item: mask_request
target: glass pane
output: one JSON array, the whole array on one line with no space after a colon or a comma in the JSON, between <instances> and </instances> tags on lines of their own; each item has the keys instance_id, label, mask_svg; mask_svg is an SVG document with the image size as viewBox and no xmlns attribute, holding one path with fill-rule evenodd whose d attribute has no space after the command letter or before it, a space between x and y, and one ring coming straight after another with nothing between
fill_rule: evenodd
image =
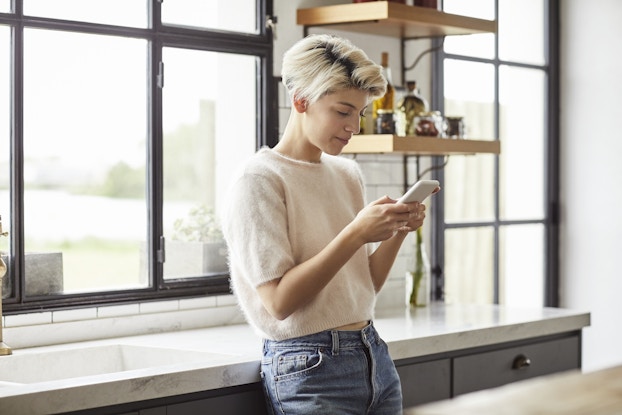
<instances>
[{"instance_id":1,"label":"glass pane","mask_svg":"<svg viewBox=\"0 0 622 415\"><path fill-rule=\"evenodd\" d=\"M544 46L546 39L544 32L545 25L544 18L544 0L504 0L499 2L499 23L498 27L499 47L499 56L501 60L541 65L545 64L545 51Z\"/></svg>"},{"instance_id":2,"label":"glass pane","mask_svg":"<svg viewBox=\"0 0 622 415\"><path fill-rule=\"evenodd\" d=\"M450 157L449 161L445 168L445 180L442 186L444 197L445 221L449 223L468 221L494 221L494 155L479 155L475 157Z\"/></svg>"},{"instance_id":3,"label":"glass pane","mask_svg":"<svg viewBox=\"0 0 622 415\"><path fill-rule=\"evenodd\" d=\"M163 124L164 132L163 153L164 233L166 241L166 261L164 265L164 279L222 274L227 272L225 244L220 230L218 202L228 187L232 169L238 163L252 155L256 149L256 91L257 57L250 56L181 49L165 48L163 52L166 79L163 91Z\"/></svg>"},{"instance_id":4,"label":"glass pane","mask_svg":"<svg viewBox=\"0 0 622 415\"><path fill-rule=\"evenodd\" d=\"M256 11L257 9L256 0L176 0L162 2L162 23L169 24L199 27L237 32L250 33L254 34L258 32L256 21L257 19Z\"/></svg>"},{"instance_id":5,"label":"glass pane","mask_svg":"<svg viewBox=\"0 0 622 415\"><path fill-rule=\"evenodd\" d=\"M454 54L481 58L486 59L493 59L495 55L494 48L494 34L488 33L484 34L478 34L459 36L447 36L444 41L444 51L449 54Z\"/></svg>"},{"instance_id":6,"label":"glass pane","mask_svg":"<svg viewBox=\"0 0 622 415\"><path fill-rule=\"evenodd\" d=\"M34 16L105 24L125 26L145 28L148 24L148 4L149 0L100 0L96 1L74 0L24 0L24 14L28 16Z\"/></svg>"},{"instance_id":7,"label":"glass pane","mask_svg":"<svg viewBox=\"0 0 622 415\"><path fill-rule=\"evenodd\" d=\"M501 227L500 232L500 304L522 307L542 307L544 303L544 226L539 224L531 225L514 225Z\"/></svg>"},{"instance_id":8,"label":"glass pane","mask_svg":"<svg viewBox=\"0 0 622 415\"><path fill-rule=\"evenodd\" d=\"M494 250L494 233L491 227L481 228L450 229L445 231L445 297L447 303L476 303L491 304L494 299L494 278L493 268L494 260L493 256Z\"/></svg>"},{"instance_id":9,"label":"glass pane","mask_svg":"<svg viewBox=\"0 0 622 415\"><path fill-rule=\"evenodd\" d=\"M460 116L464 117L467 137L480 140L485 139L494 140L494 109L495 95L494 88L495 74L494 65L447 59L444 62L445 116Z\"/></svg>"},{"instance_id":10,"label":"glass pane","mask_svg":"<svg viewBox=\"0 0 622 415\"><path fill-rule=\"evenodd\" d=\"M471 0L467 1L461 0L443 0L443 12L466 16L488 20L495 20L495 0Z\"/></svg>"},{"instance_id":11,"label":"glass pane","mask_svg":"<svg viewBox=\"0 0 622 415\"><path fill-rule=\"evenodd\" d=\"M147 235L147 213L145 195L146 125L147 41L135 39L27 29L25 33L24 48L24 146L26 294L31 295L79 292L143 287L149 284L140 277L139 266L146 264L144 243Z\"/></svg>"},{"instance_id":12,"label":"glass pane","mask_svg":"<svg viewBox=\"0 0 622 415\"><path fill-rule=\"evenodd\" d=\"M6 13L10 12L11 8L10 6L11 4L11 0L0 0L0 12L5 13Z\"/></svg>"},{"instance_id":13,"label":"glass pane","mask_svg":"<svg viewBox=\"0 0 622 415\"><path fill-rule=\"evenodd\" d=\"M10 35L9 28L5 26L0 26L0 214L2 222L2 232L10 231L10 195L9 191L10 169L10 124L9 120L10 112ZM8 259L9 245L7 237L0 236L0 256L2 256L6 266L8 267L9 263ZM11 295L8 273L2 282L3 284L3 289L1 298L5 298Z\"/></svg>"},{"instance_id":14,"label":"glass pane","mask_svg":"<svg viewBox=\"0 0 622 415\"><path fill-rule=\"evenodd\" d=\"M539 219L544 217L545 153L545 119L547 115L544 105L546 93L545 76L543 71L538 70L500 66L500 132L502 147L500 158L500 178L501 184L500 215L502 219Z\"/></svg>"},{"instance_id":15,"label":"glass pane","mask_svg":"<svg viewBox=\"0 0 622 415\"><path fill-rule=\"evenodd\" d=\"M459 61L447 59L445 63L445 112L447 116L464 116L467 138L482 139L492 139L494 135L494 69L492 65ZM475 157L451 157L445 169L445 183L442 184L445 197L445 217L447 222L462 221L493 220L494 216L494 155L479 155Z\"/></svg>"},{"instance_id":16,"label":"glass pane","mask_svg":"<svg viewBox=\"0 0 622 415\"><path fill-rule=\"evenodd\" d=\"M494 58L494 34L473 34L475 35L455 36L447 36L444 41L444 49L447 53L464 55L490 59ZM488 20L495 20L495 4L494 0L471 0L467 2L463 0L443 0L443 12Z\"/></svg>"}]
</instances>

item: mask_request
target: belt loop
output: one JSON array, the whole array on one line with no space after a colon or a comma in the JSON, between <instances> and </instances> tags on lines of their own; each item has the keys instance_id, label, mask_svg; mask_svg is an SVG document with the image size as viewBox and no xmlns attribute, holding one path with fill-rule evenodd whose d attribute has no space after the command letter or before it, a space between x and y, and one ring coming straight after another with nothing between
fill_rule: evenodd
<instances>
[{"instance_id":1,"label":"belt loop","mask_svg":"<svg viewBox=\"0 0 622 415\"><path fill-rule=\"evenodd\" d=\"M338 355L339 353L339 335L338 331L334 330L331 331L332 341L332 354L334 355Z\"/></svg>"}]
</instances>

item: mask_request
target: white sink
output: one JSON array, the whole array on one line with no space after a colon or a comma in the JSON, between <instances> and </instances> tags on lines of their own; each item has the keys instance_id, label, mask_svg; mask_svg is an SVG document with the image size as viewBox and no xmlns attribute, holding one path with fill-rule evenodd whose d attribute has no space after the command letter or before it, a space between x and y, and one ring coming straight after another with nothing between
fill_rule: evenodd
<instances>
[{"instance_id":1,"label":"white sink","mask_svg":"<svg viewBox=\"0 0 622 415\"><path fill-rule=\"evenodd\" d=\"M43 352L26 353L0 357L0 387L14 386L18 384L26 384L113 373L197 362L209 362L216 363L229 361L233 356L204 352L151 347L115 344L111 345Z\"/></svg>"}]
</instances>

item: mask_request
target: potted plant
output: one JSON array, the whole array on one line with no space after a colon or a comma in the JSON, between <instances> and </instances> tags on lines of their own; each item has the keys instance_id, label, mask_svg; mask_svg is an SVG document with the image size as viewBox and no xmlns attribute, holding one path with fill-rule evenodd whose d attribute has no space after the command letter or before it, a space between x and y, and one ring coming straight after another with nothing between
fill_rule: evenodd
<instances>
[{"instance_id":1,"label":"potted plant","mask_svg":"<svg viewBox=\"0 0 622 415\"><path fill-rule=\"evenodd\" d=\"M166 256L164 266L164 276L169 277L185 277L227 272L227 251L221 227L213 209L205 205L201 204L190 209L186 217L175 220L171 240L166 243Z\"/></svg>"}]
</instances>

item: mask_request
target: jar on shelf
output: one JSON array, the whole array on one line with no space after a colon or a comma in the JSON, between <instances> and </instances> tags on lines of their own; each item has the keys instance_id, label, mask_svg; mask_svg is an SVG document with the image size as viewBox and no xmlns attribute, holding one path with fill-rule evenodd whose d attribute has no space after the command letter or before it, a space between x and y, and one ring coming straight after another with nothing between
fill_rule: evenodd
<instances>
[{"instance_id":1,"label":"jar on shelf","mask_svg":"<svg viewBox=\"0 0 622 415\"><path fill-rule=\"evenodd\" d=\"M463 117L459 116L446 116L447 132L447 137L452 138L465 138L465 127Z\"/></svg>"},{"instance_id":2,"label":"jar on shelf","mask_svg":"<svg viewBox=\"0 0 622 415\"><path fill-rule=\"evenodd\" d=\"M395 134L395 124L394 111L386 109L378 109L377 114L374 133L377 134Z\"/></svg>"},{"instance_id":3,"label":"jar on shelf","mask_svg":"<svg viewBox=\"0 0 622 415\"><path fill-rule=\"evenodd\" d=\"M415 135L420 136L438 137L442 137L445 131L443 118L441 115L440 111L430 111L421 113L416 116L414 121L415 129Z\"/></svg>"},{"instance_id":4,"label":"jar on shelf","mask_svg":"<svg viewBox=\"0 0 622 415\"><path fill-rule=\"evenodd\" d=\"M431 8L438 9L438 1L436 0L414 0L413 3L414 6L426 7Z\"/></svg>"},{"instance_id":5,"label":"jar on shelf","mask_svg":"<svg viewBox=\"0 0 622 415\"><path fill-rule=\"evenodd\" d=\"M361 3L365 2L378 1L376 0L353 0L353 3ZM404 4L406 4L406 0L387 0L389 1Z\"/></svg>"},{"instance_id":6,"label":"jar on shelf","mask_svg":"<svg viewBox=\"0 0 622 415\"><path fill-rule=\"evenodd\" d=\"M397 108L403 125L403 134L400 134L400 129L398 129L398 135L415 135L415 126L414 121L416 116L420 113L429 111L428 103L419 93L417 86L416 81L407 81L407 92L405 96L399 100Z\"/></svg>"}]
</instances>

